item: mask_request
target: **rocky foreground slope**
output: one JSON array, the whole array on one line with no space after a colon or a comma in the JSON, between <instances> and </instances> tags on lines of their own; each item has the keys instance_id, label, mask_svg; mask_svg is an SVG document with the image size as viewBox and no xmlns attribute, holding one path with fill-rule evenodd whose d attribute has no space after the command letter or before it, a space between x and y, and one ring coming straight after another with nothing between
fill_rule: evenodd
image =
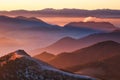
<instances>
[{"instance_id":1,"label":"rocky foreground slope","mask_svg":"<svg viewBox=\"0 0 120 80\"><path fill-rule=\"evenodd\" d=\"M35 59L29 56L26 52L22 50L18 50L18 51L13 52L7 55L0 58L0 80L96 80L86 76L82 76L66 72L64 72L53 67L41 61Z\"/></svg>"}]
</instances>

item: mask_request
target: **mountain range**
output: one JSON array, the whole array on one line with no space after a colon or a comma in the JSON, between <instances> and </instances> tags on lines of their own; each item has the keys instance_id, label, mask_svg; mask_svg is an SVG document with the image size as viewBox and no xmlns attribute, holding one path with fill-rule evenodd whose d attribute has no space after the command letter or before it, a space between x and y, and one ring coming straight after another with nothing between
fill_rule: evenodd
<instances>
[{"instance_id":1,"label":"mountain range","mask_svg":"<svg viewBox=\"0 0 120 80\"><path fill-rule=\"evenodd\" d=\"M59 26L58 28L57 26L48 24L45 22L41 20L34 17L27 18L27 17L20 16L16 17L1 16L0 17L0 23L1 29L3 29L7 30L8 28L14 30L21 30L19 29L27 30L25 29L32 30L42 30L47 29L45 30L50 29L52 28L53 30L56 29L56 27L57 27L58 30ZM4 28L1 27L4 26Z\"/></svg>"},{"instance_id":2,"label":"mountain range","mask_svg":"<svg viewBox=\"0 0 120 80\"><path fill-rule=\"evenodd\" d=\"M82 28L72 27L73 28L69 27L63 27L55 25L52 25L45 22L41 20L34 17L26 17L20 16L16 17L0 16L0 37L4 37L10 39L14 39L13 41L15 40L19 42L20 42L21 45L20 46L16 44L17 45L13 46L14 48L14 50L19 49L19 48L24 49L28 51L33 50L37 48L40 48L45 47L53 43L61 38L68 36L75 38L79 38L95 33L100 33L104 32L100 30L95 30L91 28L84 28L80 27ZM9 51L13 50L13 49L12 46L10 50L6 50L7 46L6 46L4 47L3 48L3 53L11 52ZM3 46L2 44L1 46ZM30 43L32 44L29 44ZM41 44L38 44L39 43Z\"/></svg>"},{"instance_id":3,"label":"mountain range","mask_svg":"<svg viewBox=\"0 0 120 80\"><path fill-rule=\"evenodd\" d=\"M66 72L59 70L51 66L46 63L39 60L35 59L30 56L23 50L20 50L13 52L6 55L0 58L0 79L3 80L97 80L86 76L83 76L79 75Z\"/></svg>"},{"instance_id":4,"label":"mountain range","mask_svg":"<svg viewBox=\"0 0 120 80\"><path fill-rule=\"evenodd\" d=\"M116 42L112 41L103 41L105 42L101 42L88 47L84 48L71 52L67 53L63 53L59 54L53 58L53 59L49 61L49 64L56 66L58 68L64 69L72 66L80 65L84 65L90 63L99 61L107 59L116 55L119 55L120 49L120 44Z\"/></svg>"},{"instance_id":5,"label":"mountain range","mask_svg":"<svg viewBox=\"0 0 120 80\"><path fill-rule=\"evenodd\" d=\"M93 77L99 78L103 80L119 80L120 78L119 74L120 74L119 70L120 72L120 63L119 65L120 59L120 55L116 55L118 56L114 56L110 58L104 60L91 63L87 64L80 66L82 65L73 66L65 69L65 70L79 74L92 76Z\"/></svg>"},{"instance_id":6,"label":"mountain range","mask_svg":"<svg viewBox=\"0 0 120 80\"><path fill-rule=\"evenodd\" d=\"M44 48L36 49L31 52L36 53L41 53L45 51L49 52L50 53L58 54L64 52L71 52L76 50L79 49L86 47L87 47L96 43L104 41L110 40L118 42L120 42L120 30L114 30L114 31L107 33L103 33L93 34L79 39L75 39L70 37L66 37L61 39L49 46Z\"/></svg>"},{"instance_id":7,"label":"mountain range","mask_svg":"<svg viewBox=\"0 0 120 80\"><path fill-rule=\"evenodd\" d=\"M117 56L114 56L110 58L103 60L87 64L80 66L82 65L73 66L66 69L68 71L74 72L78 74L87 75L94 77L99 78L103 80L119 80L120 78L119 74L120 74L119 70L120 72L120 63L119 65L120 59L120 55L115 55Z\"/></svg>"},{"instance_id":8,"label":"mountain range","mask_svg":"<svg viewBox=\"0 0 120 80\"><path fill-rule=\"evenodd\" d=\"M2 15L5 14L3 15L14 16L27 16L32 17L30 16L41 17L59 17L57 16L62 17L87 17L92 16L93 17L108 18L119 18L120 16L120 10L105 9L90 10L78 9L60 9L46 8L48 9L38 10L32 11L24 10L20 10L6 11L0 11L1 16Z\"/></svg>"},{"instance_id":9,"label":"mountain range","mask_svg":"<svg viewBox=\"0 0 120 80\"><path fill-rule=\"evenodd\" d=\"M52 53L59 53L63 52L72 51L88 46L88 43L86 46L85 44L81 45L81 42L79 42L79 40L75 40L75 44L74 42L70 42L73 46L66 47L63 49L59 47L61 47L65 46L64 44L68 45L66 44L68 43L69 45L69 40L67 43L63 41L63 45L61 43L60 46L51 46L51 44L55 43L56 45L57 41L56 43L57 40L59 45L59 41L61 42L62 37L64 41L65 40L64 37L70 36L68 37L70 37L79 39L83 37L87 36L91 34L98 33L106 33L106 31L102 30L94 29L96 28L86 27L82 27L82 25L78 27L74 26L71 27L70 25L65 26L61 27L63 26L52 25L45 22L41 20L34 17L26 17L20 16L16 17L0 16L0 35L1 39L3 37L9 39L14 39L9 41L9 45L5 44L3 44L7 46L0 45L4 48L1 50L5 53L10 52L8 51L19 49L19 48L24 49L28 51L34 50L38 48L42 48L42 51L41 49L36 52L33 53L33 55L35 55L39 53L46 51ZM93 23L95 25L96 23L96 25L100 23L103 27L101 28L106 28L106 24L108 29L112 27L112 28L116 29L116 27L110 23L108 22L90 22ZM10 45L14 42L17 42L13 45ZM7 47L10 50L6 50ZM8 46L12 46L13 47L8 47ZM83 24L87 24L87 21L86 23ZM43 47L48 47L46 48ZM58 50L61 49L63 50ZM76 43L78 42L80 43ZM49 46L50 44L50 48ZM38 52L40 51L42 52ZM32 44L29 44L30 43ZM72 48L69 48L70 47Z\"/></svg>"},{"instance_id":10,"label":"mountain range","mask_svg":"<svg viewBox=\"0 0 120 80\"><path fill-rule=\"evenodd\" d=\"M84 48L71 52L65 52L57 55L53 57L50 60L44 61L62 70L71 72L82 75L86 75L94 77L101 80L118 80L120 79L119 75L120 65L119 66L120 58L120 43L112 41L102 41L104 42L100 42L88 47ZM49 55L47 52L47 54L42 53L42 56L44 54L44 57ZM37 58L38 59L43 59L39 56L41 56L40 54ZM119 30L115 30L117 31L113 31L115 32L119 32Z\"/></svg>"},{"instance_id":11,"label":"mountain range","mask_svg":"<svg viewBox=\"0 0 120 80\"><path fill-rule=\"evenodd\" d=\"M71 27L62 26L64 27L60 26L49 24L37 18L33 17L25 17L21 16L13 17L4 16L0 16L0 23L1 29L7 30L8 28L15 30L20 30L18 31L23 30L30 30L34 31L35 30L40 31L44 31L42 32L46 31L50 32L48 31L57 32L57 31L64 32L64 34L66 30L66 33L71 32L70 31ZM101 30L96 30L89 27L90 28L82 27L82 26L78 28L74 27L72 27L72 32L76 32L74 31L78 32L78 31L82 32L82 30L87 31L89 32L87 33L91 32L90 33L99 31ZM110 26L109 24L111 23L107 22L105 23L109 25L108 28L109 27L110 29L112 24ZM94 24L99 24L96 22L94 22ZM112 27L115 28L117 28L113 25ZM106 25L104 24L103 24L104 26ZM3 27L4 25L4 29Z\"/></svg>"}]
</instances>

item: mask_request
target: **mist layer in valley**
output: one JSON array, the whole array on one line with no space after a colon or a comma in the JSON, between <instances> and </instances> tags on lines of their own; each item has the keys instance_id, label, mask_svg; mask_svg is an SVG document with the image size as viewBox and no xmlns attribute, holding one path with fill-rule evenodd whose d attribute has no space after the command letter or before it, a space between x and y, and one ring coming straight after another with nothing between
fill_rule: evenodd
<instances>
[{"instance_id":1,"label":"mist layer in valley","mask_svg":"<svg viewBox=\"0 0 120 80\"><path fill-rule=\"evenodd\" d=\"M20 16L16 17L0 16L0 33L1 40L0 40L2 44L1 45L1 49L2 53L7 53L11 51L12 50L20 49L24 49L28 51L34 50L34 49L46 47L65 37L69 37L76 38L76 39L81 38L87 36L91 34L98 33L109 32L114 30L118 28L114 25L108 22L104 23L105 22L98 23L100 22L90 22L94 24L92 28L91 26L90 28L87 24L88 27L82 26L84 25L78 24L81 26L77 27L75 26L77 25L71 26L71 23L66 24L68 25L60 26L47 23L42 20L38 19L34 17L26 17ZM97 25L95 24L101 25L103 28L103 29L95 28L94 25ZM86 24L88 22L82 22ZM106 28L104 29L104 26Z\"/></svg>"}]
</instances>

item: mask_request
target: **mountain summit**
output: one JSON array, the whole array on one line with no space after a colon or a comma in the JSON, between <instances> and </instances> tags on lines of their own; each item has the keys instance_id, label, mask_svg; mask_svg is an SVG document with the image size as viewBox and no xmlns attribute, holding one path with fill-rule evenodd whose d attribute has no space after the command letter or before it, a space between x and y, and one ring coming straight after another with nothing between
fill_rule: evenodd
<instances>
[{"instance_id":1,"label":"mountain summit","mask_svg":"<svg viewBox=\"0 0 120 80\"><path fill-rule=\"evenodd\" d=\"M15 51L16 54L20 55L29 56L24 50L19 50ZM13 51L13 53L14 53L14 52Z\"/></svg>"}]
</instances>

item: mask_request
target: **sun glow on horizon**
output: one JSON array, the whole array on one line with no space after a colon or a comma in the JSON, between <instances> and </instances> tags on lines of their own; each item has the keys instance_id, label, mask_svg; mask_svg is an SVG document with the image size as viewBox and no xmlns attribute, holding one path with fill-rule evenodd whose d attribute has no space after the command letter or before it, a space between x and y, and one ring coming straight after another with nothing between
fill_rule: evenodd
<instances>
[{"instance_id":1,"label":"sun glow on horizon","mask_svg":"<svg viewBox=\"0 0 120 80\"><path fill-rule=\"evenodd\" d=\"M0 0L0 10L16 10L20 9L33 10L38 10L46 8L53 8L57 9L68 8L73 8L86 9L90 9L88 10L95 9L101 9L105 8L105 9L109 8L110 9L120 9L120 4L119 6L120 0L98 0L100 1L96 0L71 0L67 1L61 0L41 0L43 1L39 0Z\"/></svg>"}]
</instances>

